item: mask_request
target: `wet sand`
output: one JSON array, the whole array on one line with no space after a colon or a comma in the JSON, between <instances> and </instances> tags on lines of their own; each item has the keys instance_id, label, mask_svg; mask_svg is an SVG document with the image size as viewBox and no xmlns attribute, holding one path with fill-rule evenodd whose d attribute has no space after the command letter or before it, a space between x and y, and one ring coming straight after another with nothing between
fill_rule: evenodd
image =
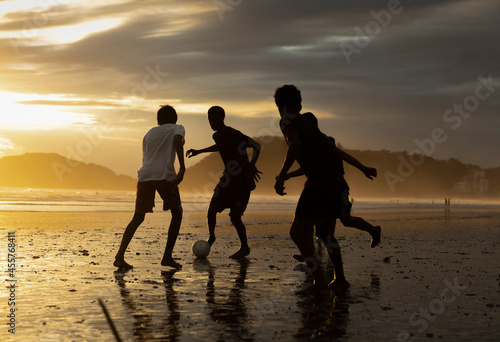
<instances>
[{"instance_id":1,"label":"wet sand","mask_svg":"<svg viewBox=\"0 0 500 342\"><path fill-rule=\"evenodd\" d=\"M127 272L117 272L112 263L125 226L131 218L131 213L34 213L18 212L0 213L0 255L2 282L8 287L7 256L8 232L15 233L16 255L16 335L8 333L8 290L4 285L0 293L0 341L115 341L97 299L102 299L124 341L305 341L309 340L370 341L498 341L500 337L500 209L434 209L354 211L355 214L383 227L383 239L380 247L371 250L369 234L338 224L337 233L342 250L346 275L352 286L348 293L334 295L331 300L297 295L293 292L311 284L311 279L293 256L298 251L287 235L293 212L247 212L244 216L252 252L244 262L227 258L238 249L238 238L225 213L219 215L218 238L207 260L194 259L190 249L192 243L207 236L204 213L185 213L181 233L173 255L184 266L179 272L159 264L166 241L166 227L171 216L167 213L149 214L130 245L125 259L135 267ZM317 248L320 254L325 255L323 248Z\"/></svg>"}]
</instances>

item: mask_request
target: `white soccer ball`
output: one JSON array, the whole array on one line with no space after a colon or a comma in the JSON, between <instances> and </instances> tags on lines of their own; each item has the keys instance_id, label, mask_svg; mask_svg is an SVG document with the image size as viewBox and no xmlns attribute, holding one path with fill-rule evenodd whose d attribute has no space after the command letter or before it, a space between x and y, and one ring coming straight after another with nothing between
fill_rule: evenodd
<instances>
[{"instance_id":1,"label":"white soccer ball","mask_svg":"<svg viewBox=\"0 0 500 342\"><path fill-rule=\"evenodd\" d=\"M210 246L206 241L202 240L197 240L192 246L192 250L194 255L199 258L204 258L209 255L210 251Z\"/></svg>"}]
</instances>

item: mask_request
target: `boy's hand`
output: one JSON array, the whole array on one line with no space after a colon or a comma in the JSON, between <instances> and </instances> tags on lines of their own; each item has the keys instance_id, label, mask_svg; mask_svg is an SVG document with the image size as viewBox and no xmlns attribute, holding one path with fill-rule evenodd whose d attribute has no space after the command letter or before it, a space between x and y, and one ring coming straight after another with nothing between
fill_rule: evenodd
<instances>
[{"instance_id":1,"label":"boy's hand","mask_svg":"<svg viewBox=\"0 0 500 342\"><path fill-rule=\"evenodd\" d=\"M250 173L255 182L258 183L261 178L260 175L261 174L263 173L257 169L255 165L251 164L250 165Z\"/></svg>"},{"instance_id":2,"label":"boy's hand","mask_svg":"<svg viewBox=\"0 0 500 342\"><path fill-rule=\"evenodd\" d=\"M186 157L190 158L195 156L199 154L200 153L199 150L191 149L189 149L186 153Z\"/></svg>"},{"instance_id":3,"label":"boy's hand","mask_svg":"<svg viewBox=\"0 0 500 342\"><path fill-rule=\"evenodd\" d=\"M274 186L276 193L282 196L283 196L287 194L284 192L285 187L284 186L284 178L279 178L277 175L276 180L276 182Z\"/></svg>"},{"instance_id":4,"label":"boy's hand","mask_svg":"<svg viewBox=\"0 0 500 342\"><path fill-rule=\"evenodd\" d=\"M373 180L373 177L377 177L377 170L374 168L369 167L365 167L363 170L363 172L367 178Z\"/></svg>"}]
</instances>

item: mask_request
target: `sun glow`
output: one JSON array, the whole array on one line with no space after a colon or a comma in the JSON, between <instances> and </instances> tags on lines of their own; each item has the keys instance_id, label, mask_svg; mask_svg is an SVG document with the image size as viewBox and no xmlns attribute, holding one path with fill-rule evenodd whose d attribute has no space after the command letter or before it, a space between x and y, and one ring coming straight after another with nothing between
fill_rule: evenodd
<instances>
[{"instance_id":1,"label":"sun glow","mask_svg":"<svg viewBox=\"0 0 500 342\"><path fill-rule=\"evenodd\" d=\"M120 25L124 21L121 17L117 19L113 19L97 20L68 26L44 29L39 31L40 36L36 45L43 45L47 44L51 45L66 44L75 42L95 33L109 30Z\"/></svg>"},{"instance_id":2,"label":"sun glow","mask_svg":"<svg viewBox=\"0 0 500 342\"><path fill-rule=\"evenodd\" d=\"M123 18L116 18L114 19L109 19L97 20L71 25L55 27L38 27L32 30L18 31L12 31L0 32L0 38L9 38L19 42L15 44L30 46L61 45L73 43L81 40L93 34L109 30L121 25L125 19Z\"/></svg>"},{"instance_id":3,"label":"sun glow","mask_svg":"<svg viewBox=\"0 0 500 342\"><path fill-rule=\"evenodd\" d=\"M65 107L49 105L25 105L17 102L24 101L46 99L46 96L17 94L17 93L0 92L0 124L2 130L23 130L42 129L47 130L72 126L83 125L88 125L94 122L92 115L86 114L73 113L69 111L64 110Z\"/></svg>"}]
</instances>

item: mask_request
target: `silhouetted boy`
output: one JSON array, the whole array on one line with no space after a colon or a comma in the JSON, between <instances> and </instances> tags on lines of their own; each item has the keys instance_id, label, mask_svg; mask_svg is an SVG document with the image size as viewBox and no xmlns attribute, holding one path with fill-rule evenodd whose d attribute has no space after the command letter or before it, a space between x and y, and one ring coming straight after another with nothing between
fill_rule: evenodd
<instances>
[{"instance_id":1,"label":"silhouetted boy","mask_svg":"<svg viewBox=\"0 0 500 342\"><path fill-rule=\"evenodd\" d=\"M143 157L142 166L138 173L138 178L135 213L125 231L113 265L117 267L131 268L132 266L124 261L125 252L136 230L144 220L146 213L152 212L155 205L155 193L158 192L163 200L163 211L170 210L172 214L165 251L161 262L161 266L170 266L176 268L183 267L173 259L172 253L179 231L182 219L182 208L178 185L183 179L185 171L183 146L185 133L183 126L177 124L177 113L173 107L166 105L160 108L157 113L158 126L150 129L143 139ZM177 175L174 166L177 154L180 166Z\"/></svg>"},{"instance_id":2,"label":"silhouetted boy","mask_svg":"<svg viewBox=\"0 0 500 342\"><path fill-rule=\"evenodd\" d=\"M236 230L241 243L241 248L230 257L235 259L247 256L251 252L247 241L246 228L241 219L247 206L251 192L260 178L259 173L255 165L260 152L260 144L242 133L224 124L225 113L223 108L213 105L208 112L208 118L211 128L216 132L212 135L216 144L200 150L189 149L186 154L189 158L205 152L219 152L225 166L223 175L214 190L213 196L209 206L207 217L209 232L209 238L207 242L212 246L216 239L215 235L216 215L225 209L230 208L229 216ZM253 148L251 162L248 157L247 148Z\"/></svg>"},{"instance_id":3,"label":"silhouetted boy","mask_svg":"<svg viewBox=\"0 0 500 342\"><path fill-rule=\"evenodd\" d=\"M299 114L302 108L300 91L294 85L285 85L276 90L274 97L281 117L280 126L288 145L288 149L286 157L280 172L276 179L275 189L278 194L284 195L284 185L289 169L296 160L308 178L298 201L290 232L291 237L298 247L314 278L314 284L311 290L320 293L330 293L316 255L313 242L313 226L316 226L317 234L322 240L327 242L328 251L335 273L335 281L331 284L341 288L348 288L349 284L345 279L339 245L334 236L334 223L340 212L340 195L343 189L338 164L332 156L339 153L331 148L331 144L326 137L312 121Z\"/></svg>"},{"instance_id":4,"label":"silhouetted boy","mask_svg":"<svg viewBox=\"0 0 500 342\"><path fill-rule=\"evenodd\" d=\"M335 140L333 137L327 137L332 146L330 148L335 152L331 155L337 166L337 171L341 178L340 180L342 188L340 195L340 206L339 217L343 225L347 227L353 227L369 233L372 238L371 247L374 248L380 243L381 233L381 226L373 226L362 218L351 216L351 211L352 205L349 201L349 187L344 177L343 160L357 168L364 173L367 178L372 179L377 175L376 169L365 166L356 159L344 151L336 147ZM304 175L303 169L298 169L286 175L285 180L297 176ZM313 122L318 128L318 122L314 114L307 112L302 115Z\"/></svg>"}]
</instances>

